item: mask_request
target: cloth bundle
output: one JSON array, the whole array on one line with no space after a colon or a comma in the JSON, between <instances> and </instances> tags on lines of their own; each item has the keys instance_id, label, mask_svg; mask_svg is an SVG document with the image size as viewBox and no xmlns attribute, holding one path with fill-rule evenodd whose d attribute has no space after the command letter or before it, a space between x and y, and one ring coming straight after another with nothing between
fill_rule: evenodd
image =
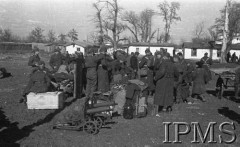
<instances>
[{"instance_id":1,"label":"cloth bundle","mask_svg":"<svg viewBox=\"0 0 240 147\"><path fill-rule=\"evenodd\" d=\"M113 95L114 99L114 102L117 104L114 108L113 112L117 112L118 114L122 114L124 105L125 105L126 99L126 91L123 85L114 85L112 88Z\"/></svg>"},{"instance_id":2,"label":"cloth bundle","mask_svg":"<svg viewBox=\"0 0 240 147\"><path fill-rule=\"evenodd\" d=\"M85 106L86 98L82 98L82 99L77 100L75 103L65 108L59 115L56 122L58 124L66 124L80 122L84 121L85 110Z\"/></svg>"}]
</instances>

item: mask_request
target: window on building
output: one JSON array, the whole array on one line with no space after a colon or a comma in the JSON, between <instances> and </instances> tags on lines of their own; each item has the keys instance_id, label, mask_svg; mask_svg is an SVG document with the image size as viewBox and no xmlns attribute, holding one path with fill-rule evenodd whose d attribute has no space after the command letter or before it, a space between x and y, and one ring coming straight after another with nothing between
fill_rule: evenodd
<instances>
[{"instance_id":1,"label":"window on building","mask_svg":"<svg viewBox=\"0 0 240 147\"><path fill-rule=\"evenodd\" d=\"M217 57L221 57L221 50L217 50Z\"/></svg>"},{"instance_id":2,"label":"window on building","mask_svg":"<svg viewBox=\"0 0 240 147\"><path fill-rule=\"evenodd\" d=\"M80 48L77 48L77 51L80 51Z\"/></svg>"},{"instance_id":3,"label":"window on building","mask_svg":"<svg viewBox=\"0 0 240 147\"><path fill-rule=\"evenodd\" d=\"M195 48L194 47L191 51L191 56L197 56L197 49Z\"/></svg>"},{"instance_id":4,"label":"window on building","mask_svg":"<svg viewBox=\"0 0 240 147\"><path fill-rule=\"evenodd\" d=\"M139 48L136 48L136 52L139 52Z\"/></svg>"}]
</instances>

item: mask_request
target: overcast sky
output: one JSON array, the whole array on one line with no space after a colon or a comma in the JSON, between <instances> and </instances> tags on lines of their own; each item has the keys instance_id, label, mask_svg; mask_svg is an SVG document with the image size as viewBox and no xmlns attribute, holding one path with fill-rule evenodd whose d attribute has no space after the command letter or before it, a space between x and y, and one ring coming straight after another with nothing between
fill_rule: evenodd
<instances>
[{"instance_id":1,"label":"overcast sky","mask_svg":"<svg viewBox=\"0 0 240 147\"><path fill-rule=\"evenodd\" d=\"M0 0L0 25L2 29L8 28L12 30L15 34L22 36L27 36L31 30L38 26L39 26L45 30L44 34L47 34L48 30L52 29L58 34L62 33L66 33L72 28L76 29L79 35L79 40L83 40L87 38L87 35L95 30L95 26L91 20L95 12L91 4L97 0ZM180 2L181 7L179 11L179 14L182 20L182 21L177 23L172 26L171 34L173 41L177 43L181 40L189 41L191 39L193 30L196 23L204 21L207 28L212 25L213 25L215 18L220 16L219 10L223 8L225 4L226 0L174 0ZM142 11L146 8L150 8L156 11L158 11L157 5L164 0L118 0L121 7L126 11L132 10L138 12ZM163 22L161 17L155 16L153 19L153 29L159 28L161 33L163 31Z\"/></svg>"}]
</instances>

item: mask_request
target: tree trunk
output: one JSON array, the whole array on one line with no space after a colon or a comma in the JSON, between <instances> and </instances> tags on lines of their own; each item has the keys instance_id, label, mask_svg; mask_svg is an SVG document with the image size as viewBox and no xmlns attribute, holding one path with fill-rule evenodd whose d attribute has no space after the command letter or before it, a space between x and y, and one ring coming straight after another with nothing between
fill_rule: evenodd
<instances>
[{"instance_id":1,"label":"tree trunk","mask_svg":"<svg viewBox=\"0 0 240 147\"><path fill-rule=\"evenodd\" d=\"M228 27L229 19L228 20L228 15L229 1L227 0L226 4L225 17L225 23L223 33L223 39L221 53L221 58L220 62L222 63L226 63L226 54L227 46L227 42L228 38L227 40Z\"/></svg>"}]
</instances>

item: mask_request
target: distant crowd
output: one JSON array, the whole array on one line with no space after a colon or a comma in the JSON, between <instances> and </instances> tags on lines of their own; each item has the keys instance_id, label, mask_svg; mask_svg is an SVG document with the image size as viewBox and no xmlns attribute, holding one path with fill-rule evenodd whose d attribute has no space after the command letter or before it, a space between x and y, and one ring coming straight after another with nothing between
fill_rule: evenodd
<instances>
[{"instance_id":1,"label":"distant crowd","mask_svg":"<svg viewBox=\"0 0 240 147\"><path fill-rule=\"evenodd\" d=\"M112 83L119 83L117 84L125 83L131 79L138 79L149 85L145 94L149 96L154 96L154 104L158 106L160 111L172 111L172 106L175 102L177 104L182 102L192 104L194 99L198 99L205 101L203 95L206 91L205 86L211 79L211 73L209 69L212 63L212 59L209 57L207 52L201 60L195 63L189 62L185 60L181 51L172 57L165 49L161 48L153 54L149 49L145 49L145 56L139 59L139 53L137 52L127 55L126 53L119 51L114 52L112 56L108 55L106 46L101 46L99 50L99 54L95 54L89 50L87 51L85 56L80 52L76 52L73 56L68 54L63 55L58 48L54 52L49 61L50 69L46 68L44 62L39 55L39 49L35 48L32 55L29 60L28 65L32 67L32 71L30 77L29 82L23 93L23 97L19 102L26 102L26 95L31 92L41 93L57 89L58 84L56 83L66 80L73 81L74 77L74 72L76 72L78 87L77 91L84 91L86 98L92 98L94 92L98 91L105 92L109 91ZM74 64L77 66L74 68Z\"/></svg>"}]
</instances>

